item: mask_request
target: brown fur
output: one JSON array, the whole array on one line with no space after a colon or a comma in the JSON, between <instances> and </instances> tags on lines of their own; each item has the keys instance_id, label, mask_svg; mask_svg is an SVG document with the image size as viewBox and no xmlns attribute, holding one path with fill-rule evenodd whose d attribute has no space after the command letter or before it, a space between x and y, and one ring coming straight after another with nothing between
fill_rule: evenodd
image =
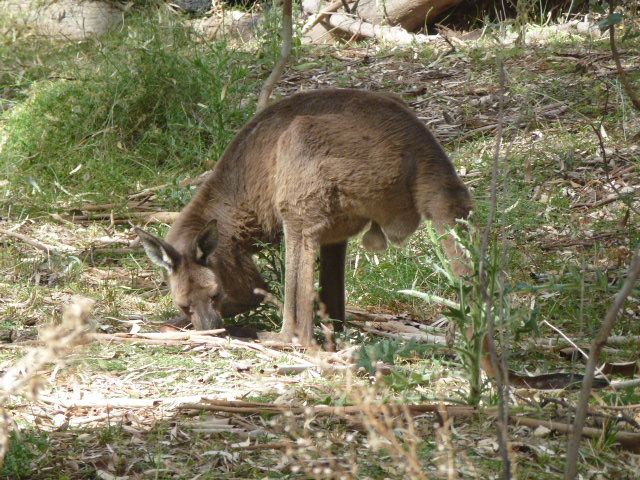
<instances>
[{"instance_id":1,"label":"brown fur","mask_svg":"<svg viewBox=\"0 0 640 480\"><path fill-rule=\"evenodd\" d=\"M298 94L272 105L259 114L238 133L210 175L173 225L165 242L141 235L148 253L155 246L161 248L149 255L169 270L173 299L184 311L199 317L194 324L201 329L217 326L220 318L201 305L213 297L213 309L223 316L236 314L257 305L261 297L253 291L265 286L251 258L256 240L277 242L283 231L286 250L286 267L283 336L290 341L295 335L304 346L312 343L313 270L317 253L321 248L321 300L324 292L331 317L344 318L344 249L347 239L371 225L363 240L365 246L375 249L385 249L387 239L399 245L417 228L423 218L432 219L439 230L467 216L471 206L470 197L442 148L428 130L397 96L354 90L321 90ZM449 255L459 257L454 248L445 242ZM169 259L170 267L162 263L162 255ZM458 269L464 268L457 257Z\"/></svg>"}]
</instances>

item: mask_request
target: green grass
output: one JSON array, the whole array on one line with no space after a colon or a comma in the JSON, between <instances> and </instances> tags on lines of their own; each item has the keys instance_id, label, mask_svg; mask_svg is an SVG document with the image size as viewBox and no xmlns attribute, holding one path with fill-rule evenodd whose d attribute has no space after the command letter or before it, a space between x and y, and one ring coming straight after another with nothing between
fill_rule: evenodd
<instances>
[{"instance_id":1,"label":"green grass","mask_svg":"<svg viewBox=\"0 0 640 480\"><path fill-rule=\"evenodd\" d=\"M46 434L42 432L38 432L34 430L24 430L18 433L12 432L9 439L9 449L4 459L4 463L0 469L0 478L18 480L26 480L32 478L34 463L44 455L46 455L49 449L49 442Z\"/></svg>"},{"instance_id":2,"label":"green grass","mask_svg":"<svg viewBox=\"0 0 640 480\"><path fill-rule=\"evenodd\" d=\"M145 16L132 16L123 29L91 43L92 52L79 59L74 58L77 49L65 48L60 55L66 79L47 79L47 75L38 71L32 72L33 82L25 100L8 112L2 120L6 142L0 153L0 167L17 195L24 195L23 206L48 210L53 206L83 201L120 199L142 187L163 181L176 182L187 175L199 173L219 157L235 132L253 113L253 95L256 85L247 74L247 55L233 50L223 43L194 42L187 29L168 18L158 23ZM169 191L164 197L175 205L184 203L185 197Z\"/></svg>"}]
</instances>

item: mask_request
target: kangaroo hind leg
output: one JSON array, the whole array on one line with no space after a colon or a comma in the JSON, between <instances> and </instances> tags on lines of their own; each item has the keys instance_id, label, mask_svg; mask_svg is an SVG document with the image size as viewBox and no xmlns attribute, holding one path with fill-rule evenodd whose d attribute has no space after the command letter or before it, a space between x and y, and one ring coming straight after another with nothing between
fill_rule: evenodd
<instances>
[{"instance_id":1,"label":"kangaroo hind leg","mask_svg":"<svg viewBox=\"0 0 640 480\"><path fill-rule=\"evenodd\" d=\"M344 283L345 265L347 242L343 242L321 246L320 255L320 272L319 276L320 290L320 301L326 306L326 312L330 319L338 321L334 324L334 331L342 331L344 326L345 314L345 294Z\"/></svg>"},{"instance_id":2,"label":"kangaroo hind leg","mask_svg":"<svg viewBox=\"0 0 640 480\"><path fill-rule=\"evenodd\" d=\"M313 312L314 290L314 270L317 246L317 241L314 236L305 235L303 231L284 222L285 244L285 292L283 318L282 335L285 341L292 341L295 336L303 346L309 346L313 344Z\"/></svg>"}]
</instances>

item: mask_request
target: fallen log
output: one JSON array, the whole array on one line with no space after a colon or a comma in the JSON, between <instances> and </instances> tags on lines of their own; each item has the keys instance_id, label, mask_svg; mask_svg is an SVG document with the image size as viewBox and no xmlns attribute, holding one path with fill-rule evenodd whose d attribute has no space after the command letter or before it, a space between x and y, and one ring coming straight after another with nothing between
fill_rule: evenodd
<instances>
[{"instance_id":1,"label":"fallen log","mask_svg":"<svg viewBox=\"0 0 640 480\"><path fill-rule=\"evenodd\" d=\"M362 19L372 24L380 25L385 24L393 26L400 26L408 31L414 31L430 23L439 15L449 9L461 3L462 0L360 0L357 9L357 15Z\"/></svg>"},{"instance_id":2,"label":"fallen log","mask_svg":"<svg viewBox=\"0 0 640 480\"><path fill-rule=\"evenodd\" d=\"M400 45L425 44L443 38L439 35L414 34L407 32L404 28L397 26L394 27L390 26L374 25L358 18L354 18L348 15L339 13L333 13L325 22L334 28L343 32L350 34L357 39L367 38L371 38Z\"/></svg>"},{"instance_id":3,"label":"fallen log","mask_svg":"<svg viewBox=\"0 0 640 480\"><path fill-rule=\"evenodd\" d=\"M105 34L108 30L123 22L123 16L126 8L116 2L104 1L59 0L49 1L14 0L0 0L0 10L11 23L28 29L39 35L69 41L83 40Z\"/></svg>"}]
</instances>

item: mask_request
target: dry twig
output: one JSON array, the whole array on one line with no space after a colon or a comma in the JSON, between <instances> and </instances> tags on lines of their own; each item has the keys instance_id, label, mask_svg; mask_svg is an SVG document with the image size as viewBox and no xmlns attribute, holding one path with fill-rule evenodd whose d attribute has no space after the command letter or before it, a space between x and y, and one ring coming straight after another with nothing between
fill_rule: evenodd
<instances>
[{"instance_id":1,"label":"dry twig","mask_svg":"<svg viewBox=\"0 0 640 480\"><path fill-rule=\"evenodd\" d=\"M74 248L67 246L62 246L56 247L49 245L43 243L33 239L29 236L8 230L0 228L0 235L2 235L16 239L48 254L54 254L59 255L65 253L70 253L74 252Z\"/></svg>"},{"instance_id":2,"label":"dry twig","mask_svg":"<svg viewBox=\"0 0 640 480\"><path fill-rule=\"evenodd\" d=\"M535 428L542 426L555 431L575 435L577 431L574 427L574 425L550 420L540 420L533 418L516 416L510 419L515 424ZM628 432L615 432L614 437L614 441L619 444L625 449L633 451L640 451L640 433ZM596 428L587 428L580 429L580 435L585 437L597 439L602 437L605 433L603 430Z\"/></svg>"},{"instance_id":3,"label":"dry twig","mask_svg":"<svg viewBox=\"0 0 640 480\"><path fill-rule=\"evenodd\" d=\"M213 399L204 399L199 403L187 403L177 406L182 410L201 410L234 413L254 414L271 413L280 413L303 414L309 413L320 416L334 416L357 415L363 414L362 405L348 406L331 406L327 405L305 406L299 406L283 404L239 401L229 401ZM405 411L413 415L446 411L448 416L468 417L476 415L481 411L471 406L459 405L425 404L411 404L405 405L385 404L383 405L369 405L370 411L377 414L385 412L395 415L403 414ZM491 415L495 414L495 409L486 409L482 411Z\"/></svg>"}]
</instances>

